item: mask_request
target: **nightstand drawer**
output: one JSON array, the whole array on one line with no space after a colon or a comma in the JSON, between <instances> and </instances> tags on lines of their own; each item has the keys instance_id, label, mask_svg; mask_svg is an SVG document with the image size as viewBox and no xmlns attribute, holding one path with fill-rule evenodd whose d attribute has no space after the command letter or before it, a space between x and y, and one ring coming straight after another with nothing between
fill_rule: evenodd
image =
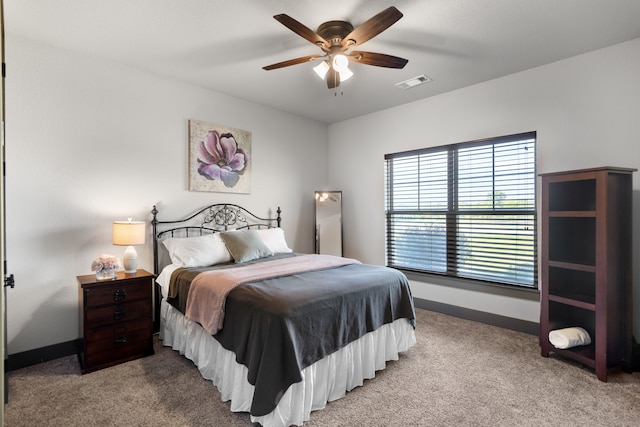
<instances>
[{"instance_id":1,"label":"nightstand drawer","mask_svg":"<svg viewBox=\"0 0 640 427\"><path fill-rule=\"evenodd\" d=\"M86 311L86 326L87 328L107 323L120 322L125 322L133 319L140 318L150 319L152 315L152 304L151 299L146 299L123 303L118 303L103 307L90 309Z\"/></svg>"},{"instance_id":2,"label":"nightstand drawer","mask_svg":"<svg viewBox=\"0 0 640 427\"><path fill-rule=\"evenodd\" d=\"M152 323L150 318L125 323L121 323L98 328L90 328L85 331L85 342L84 363L86 367L94 367L102 364L124 359L133 356L145 354L152 354Z\"/></svg>"},{"instance_id":3,"label":"nightstand drawer","mask_svg":"<svg viewBox=\"0 0 640 427\"><path fill-rule=\"evenodd\" d=\"M131 281L127 283L115 283L112 285L86 289L85 292L86 297L85 302L85 309L102 305L118 303L139 299L151 299L151 287L148 281L143 281Z\"/></svg>"}]
</instances>

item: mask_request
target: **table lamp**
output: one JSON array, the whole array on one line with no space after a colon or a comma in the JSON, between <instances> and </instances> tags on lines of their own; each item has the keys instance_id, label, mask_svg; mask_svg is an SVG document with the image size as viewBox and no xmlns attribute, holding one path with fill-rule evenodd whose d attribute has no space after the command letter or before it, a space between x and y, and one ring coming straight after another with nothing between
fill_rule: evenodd
<instances>
[{"instance_id":1,"label":"table lamp","mask_svg":"<svg viewBox=\"0 0 640 427\"><path fill-rule=\"evenodd\" d=\"M131 217L126 221L113 221L113 245L127 246L123 256L123 265L125 273L136 273L137 269L137 253L133 245L140 245L145 243L145 222L141 221L132 221Z\"/></svg>"}]
</instances>

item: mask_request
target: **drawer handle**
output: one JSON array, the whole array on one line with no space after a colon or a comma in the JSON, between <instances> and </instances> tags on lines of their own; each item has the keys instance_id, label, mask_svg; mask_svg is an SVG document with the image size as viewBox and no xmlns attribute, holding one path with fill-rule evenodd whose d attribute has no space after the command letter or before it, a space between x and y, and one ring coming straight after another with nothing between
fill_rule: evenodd
<instances>
[{"instance_id":1,"label":"drawer handle","mask_svg":"<svg viewBox=\"0 0 640 427\"><path fill-rule=\"evenodd\" d=\"M124 289L119 289L114 292L114 301L123 300L126 298L126 290Z\"/></svg>"},{"instance_id":2,"label":"drawer handle","mask_svg":"<svg viewBox=\"0 0 640 427\"><path fill-rule=\"evenodd\" d=\"M126 311L124 307L120 306L119 306L113 314L114 321L115 320L119 320L125 317L126 315Z\"/></svg>"},{"instance_id":3,"label":"drawer handle","mask_svg":"<svg viewBox=\"0 0 640 427\"><path fill-rule=\"evenodd\" d=\"M127 342L127 337L126 335L122 335L115 338L115 343L122 344Z\"/></svg>"}]
</instances>

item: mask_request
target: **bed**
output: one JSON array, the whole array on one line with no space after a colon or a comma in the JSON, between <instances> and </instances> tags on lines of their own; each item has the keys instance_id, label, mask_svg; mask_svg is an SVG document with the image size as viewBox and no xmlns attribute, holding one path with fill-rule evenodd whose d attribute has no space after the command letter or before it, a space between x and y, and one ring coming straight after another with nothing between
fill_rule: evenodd
<instances>
[{"instance_id":1,"label":"bed","mask_svg":"<svg viewBox=\"0 0 640 427\"><path fill-rule=\"evenodd\" d=\"M213 204L179 220L160 221L157 208L152 209L154 264L156 278L156 317L161 341L194 362L205 379L211 380L233 412L249 412L252 422L267 426L301 425L310 418L311 412L325 407L326 403L340 398L385 367L387 361L398 359L400 353L415 345L415 312L408 281L402 273L389 268L364 264L350 258L295 253L290 249L281 226L281 209L262 218L235 204Z\"/></svg>"}]
</instances>

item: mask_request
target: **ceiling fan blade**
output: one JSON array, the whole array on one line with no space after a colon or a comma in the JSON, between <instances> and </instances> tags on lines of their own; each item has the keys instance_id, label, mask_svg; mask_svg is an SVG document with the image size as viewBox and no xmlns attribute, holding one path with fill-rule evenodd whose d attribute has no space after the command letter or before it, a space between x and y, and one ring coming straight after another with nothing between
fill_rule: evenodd
<instances>
[{"instance_id":1,"label":"ceiling fan blade","mask_svg":"<svg viewBox=\"0 0 640 427\"><path fill-rule=\"evenodd\" d=\"M363 64L382 67L402 69L409 61L406 59L390 55L378 53L361 51L353 51L347 56L351 60Z\"/></svg>"},{"instance_id":2,"label":"ceiling fan blade","mask_svg":"<svg viewBox=\"0 0 640 427\"><path fill-rule=\"evenodd\" d=\"M327 73L326 79L328 88L331 89L338 87L340 84L340 74L332 68L330 68Z\"/></svg>"},{"instance_id":3,"label":"ceiling fan blade","mask_svg":"<svg viewBox=\"0 0 640 427\"><path fill-rule=\"evenodd\" d=\"M324 38L320 36L314 31L310 29L303 24L285 14L279 14L274 16L275 19L288 28L297 34L314 44L320 46L324 50L329 50L330 44Z\"/></svg>"},{"instance_id":4,"label":"ceiling fan blade","mask_svg":"<svg viewBox=\"0 0 640 427\"><path fill-rule=\"evenodd\" d=\"M289 60L277 63L262 67L265 70L271 70L299 64L311 61L317 59L321 57L320 55L311 55L302 57Z\"/></svg>"},{"instance_id":5,"label":"ceiling fan blade","mask_svg":"<svg viewBox=\"0 0 640 427\"><path fill-rule=\"evenodd\" d=\"M393 6L391 6L368 20L358 27L345 37L342 39L341 43L344 48L347 48L362 44L384 31L404 16L398 9Z\"/></svg>"}]
</instances>

